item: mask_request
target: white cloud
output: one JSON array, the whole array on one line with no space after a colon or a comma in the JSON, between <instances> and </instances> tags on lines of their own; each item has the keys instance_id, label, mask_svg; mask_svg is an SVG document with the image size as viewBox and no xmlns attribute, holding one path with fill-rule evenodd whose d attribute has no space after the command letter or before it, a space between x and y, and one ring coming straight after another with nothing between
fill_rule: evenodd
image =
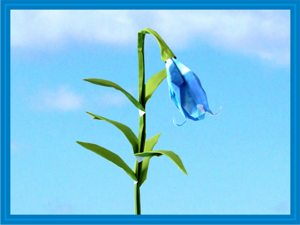
<instances>
[{"instance_id":1,"label":"white cloud","mask_svg":"<svg viewBox=\"0 0 300 225\"><path fill-rule=\"evenodd\" d=\"M99 99L96 99L97 103L102 107L108 107L106 108L115 107L122 107L128 105L129 101L130 102L123 94L119 93L115 93L111 92L112 93L108 93L101 95Z\"/></svg>"},{"instance_id":2,"label":"white cloud","mask_svg":"<svg viewBox=\"0 0 300 225\"><path fill-rule=\"evenodd\" d=\"M279 64L289 65L290 39L290 15L289 10L178 10L99 10L13 10L11 18L12 24L11 29L12 47L35 48L40 48L54 46L59 46L73 40L82 42L101 43L122 46L135 43L137 31L145 27L151 27L157 30L167 41L174 49L184 47L196 41L201 41L206 43L233 51L260 57L262 59Z\"/></svg>"},{"instance_id":3,"label":"white cloud","mask_svg":"<svg viewBox=\"0 0 300 225\"><path fill-rule=\"evenodd\" d=\"M103 93L99 96L88 97L89 101L84 101L87 97L83 95L79 95L71 90L67 86L63 86L53 89L43 90L39 91L35 96L33 96L29 99L31 105L34 110L45 111L56 111L67 112L76 110L81 109L84 104L89 104L85 106L94 106L96 105L102 108L121 108L126 106L130 104L130 101L121 93L110 91Z\"/></svg>"},{"instance_id":4,"label":"white cloud","mask_svg":"<svg viewBox=\"0 0 300 225\"><path fill-rule=\"evenodd\" d=\"M72 111L80 108L82 104L82 97L73 92L67 88L65 87L61 87L56 89L52 90L43 91L36 96L38 97L34 97L32 101L34 107L39 110L54 111Z\"/></svg>"}]
</instances>

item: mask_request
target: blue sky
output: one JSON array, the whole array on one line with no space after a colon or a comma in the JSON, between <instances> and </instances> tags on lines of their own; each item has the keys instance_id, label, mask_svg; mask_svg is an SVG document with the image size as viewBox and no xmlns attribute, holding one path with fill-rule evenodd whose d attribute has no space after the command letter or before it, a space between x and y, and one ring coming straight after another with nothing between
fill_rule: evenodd
<instances>
[{"instance_id":1,"label":"blue sky","mask_svg":"<svg viewBox=\"0 0 300 225\"><path fill-rule=\"evenodd\" d=\"M190 121L182 127L175 127L172 122L173 118L180 120L181 116L169 98L167 83L163 82L148 104L147 137L162 132L157 148L174 150L182 158L189 175L185 176L178 168L165 157L151 159L148 177L142 188L142 213L147 214L288 214L290 209L290 133L289 128L290 114L289 11L157 11L27 11L12 11L11 38L12 42L11 63L11 213L16 214L133 214L133 182L122 170L75 143L78 140L96 143L116 152L132 167L135 161L130 146L122 135L112 125L90 119L84 112L89 111L126 123L137 132L138 124L138 110L118 92L86 83L81 79L89 77L96 77L113 80L137 96L137 60L136 37L138 31L145 27L151 27L159 32L175 53L178 59L190 68L198 75L207 94L211 109L216 111L222 106L222 112L216 116L207 115L205 120L196 122ZM162 69L164 64L160 59L158 46L152 37L146 37L146 73L147 77Z\"/></svg>"}]
</instances>

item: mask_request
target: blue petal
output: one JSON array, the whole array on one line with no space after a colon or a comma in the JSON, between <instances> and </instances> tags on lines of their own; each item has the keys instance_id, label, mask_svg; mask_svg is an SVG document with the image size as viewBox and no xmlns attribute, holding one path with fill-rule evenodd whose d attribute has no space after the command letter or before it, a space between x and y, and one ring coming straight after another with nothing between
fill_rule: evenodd
<instances>
[{"instance_id":1,"label":"blue petal","mask_svg":"<svg viewBox=\"0 0 300 225\"><path fill-rule=\"evenodd\" d=\"M197 105L203 105L203 107L206 113L207 112L212 113L209 107L207 98L206 93L202 87L201 83L198 77L191 71L187 73L183 76L183 77L188 87L187 88L196 104Z\"/></svg>"},{"instance_id":2,"label":"blue petal","mask_svg":"<svg viewBox=\"0 0 300 225\"><path fill-rule=\"evenodd\" d=\"M212 113L209 108L206 94L204 90L198 77L186 66L175 59L168 59L166 63L167 76L167 80L169 87L170 96L172 100L183 116L190 119L195 120L199 120L204 119L206 112Z\"/></svg>"},{"instance_id":3,"label":"blue petal","mask_svg":"<svg viewBox=\"0 0 300 225\"><path fill-rule=\"evenodd\" d=\"M175 104L176 106L179 110L185 119L186 115L183 110L182 106L181 97L180 98L181 94L180 85L179 87L173 83L171 81L170 76L167 76L167 80L169 87L169 92L171 99Z\"/></svg>"},{"instance_id":4,"label":"blue petal","mask_svg":"<svg viewBox=\"0 0 300 225\"><path fill-rule=\"evenodd\" d=\"M166 69L168 74L169 80L169 81L178 86L179 86L184 83L184 80L180 71L172 59L168 59L166 62Z\"/></svg>"},{"instance_id":5,"label":"blue petal","mask_svg":"<svg viewBox=\"0 0 300 225\"><path fill-rule=\"evenodd\" d=\"M174 58L172 59L175 65L178 69L180 72L180 73L182 76L189 72L191 72L191 70L186 66L176 59Z\"/></svg>"},{"instance_id":6,"label":"blue petal","mask_svg":"<svg viewBox=\"0 0 300 225\"><path fill-rule=\"evenodd\" d=\"M191 91L186 83L182 86L180 94L181 98L181 105L185 114L187 118L194 120L199 120L204 119L205 115L205 110L199 110L199 107L197 103L193 97Z\"/></svg>"}]
</instances>

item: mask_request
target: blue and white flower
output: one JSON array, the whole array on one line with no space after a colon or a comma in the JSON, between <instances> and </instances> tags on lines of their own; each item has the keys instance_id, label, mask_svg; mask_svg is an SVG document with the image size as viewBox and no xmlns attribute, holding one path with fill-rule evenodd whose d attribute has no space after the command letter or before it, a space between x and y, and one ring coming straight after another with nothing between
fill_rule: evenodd
<instances>
[{"instance_id":1,"label":"blue and white flower","mask_svg":"<svg viewBox=\"0 0 300 225\"><path fill-rule=\"evenodd\" d=\"M185 120L182 124L176 124L178 125L182 125L186 122L186 118L196 121L199 120L204 119L206 112L213 114L209 107L206 94L204 90L198 77L190 69L180 62L174 58L169 58L166 62L167 80L169 88L170 97L183 116L184 116Z\"/></svg>"}]
</instances>

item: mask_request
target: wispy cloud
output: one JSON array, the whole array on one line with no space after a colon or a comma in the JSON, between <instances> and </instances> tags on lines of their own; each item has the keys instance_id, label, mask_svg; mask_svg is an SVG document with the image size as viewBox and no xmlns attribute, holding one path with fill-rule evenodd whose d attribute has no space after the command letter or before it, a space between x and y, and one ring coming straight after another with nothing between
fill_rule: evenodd
<instances>
[{"instance_id":1,"label":"wispy cloud","mask_svg":"<svg viewBox=\"0 0 300 225\"><path fill-rule=\"evenodd\" d=\"M108 93L106 93L100 96L100 98L96 99L95 99L101 107L110 108L116 108L123 107L127 105L128 105L129 101L123 94L110 92Z\"/></svg>"},{"instance_id":2,"label":"wispy cloud","mask_svg":"<svg viewBox=\"0 0 300 225\"><path fill-rule=\"evenodd\" d=\"M206 43L233 51L256 56L262 59L279 64L288 65L290 60L289 55L290 49L290 15L288 10L190 10L186 11L182 10L131 10L75 10L13 10L11 18L12 25L11 29L12 47L35 48L39 48L62 45L72 40L81 42L100 43L122 46L135 43L137 31L145 27L151 27L159 31L167 40L173 48L181 48L187 46L191 43L200 41Z\"/></svg>"},{"instance_id":3,"label":"wispy cloud","mask_svg":"<svg viewBox=\"0 0 300 225\"><path fill-rule=\"evenodd\" d=\"M88 101L85 101L86 96L80 95L72 90L68 87L64 86L61 86L56 88L45 90L40 91L34 96L30 98L30 104L34 110L45 111L55 111L68 112L76 110L81 109L84 104L97 105L102 108L121 108L129 105L129 101L123 94L116 92L105 92L98 96L90 97L89 96Z\"/></svg>"},{"instance_id":4,"label":"wispy cloud","mask_svg":"<svg viewBox=\"0 0 300 225\"><path fill-rule=\"evenodd\" d=\"M35 109L41 110L52 111L72 111L80 108L82 104L82 97L77 94L66 87L60 87L53 90L41 91L36 97L32 98L32 103Z\"/></svg>"}]
</instances>

